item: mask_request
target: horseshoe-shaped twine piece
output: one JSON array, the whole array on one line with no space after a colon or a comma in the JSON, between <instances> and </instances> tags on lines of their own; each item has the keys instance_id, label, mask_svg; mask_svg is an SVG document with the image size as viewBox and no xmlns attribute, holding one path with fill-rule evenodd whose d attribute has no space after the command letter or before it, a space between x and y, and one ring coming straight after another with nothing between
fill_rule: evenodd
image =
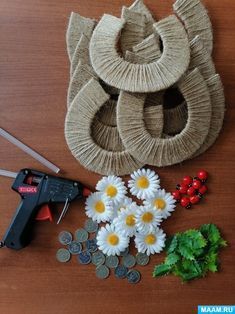
<instances>
[{"instance_id":1,"label":"horseshoe-shaped twine piece","mask_svg":"<svg viewBox=\"0 0 235 314\"><path fill-rule=\"evenodd\" d=\"M117 112L117 118L120 135L124 144L128 148L132 155L148 164L159 166L165 166L178 163L188 158L197 151L205 140L209 130L211 115L211 104L209 92L206 83L197 68L181 80L178 85L181 92L184 97L188 107L188 120L185 127L182 132L169 139L159 138L154 138L149 134L141 121L143 120L142 113L140 109L142 105L142 99L143 95L136 96L136 100L131 93L121 92L118 103ZM194 96L200 94L200 98Z\"/></svg>"},{"instance_id":2,"label":"horseshoe-shaped twine piece","mask_svg":"<svg viewBox=\"0 0 235 314\"><path fill-rule=\"evenodd\" d=\"M194 157L205 152L211 145L213 145L219 134L221 130L223 124L225 108L225 100L223 88L223 85L221 81L220 76L217 74L206 80L207 85L210 93L212 108L212 113L210 126L208 134L203 144L195 154L193 157Z\"/></svg>"},{"instance_id":3,"label":"horseshoe-shaped twine piece","mask_svg":"<svg viewBox=\"0 0 235 314\"><path fill-rule=\"evenodd\" d=\"M133 64L122 59L116 50L116 46L119 34L125 24L124 20L105 14L100 21L94 31L90 43L90 53L91 63L98 76L107 84L126 91L137 92L155 92L167 88L175 83L182 75L186 70L189 64L190 58L190 52L188 38L184 28L175 16L170 16L153 25L156 31L160 36L163 42L164 49L160 59L149 64Z\"/></svg>"},{"instance_id":4,"label":"horseshoe-shaped twine piece","mask_svg":"<svg viewBox=\"0 0 235 314\"><path fill-rule=\"evenodd\" d=\"M80 15L76 13L72 12L70 16L69 22L67 30L66 35L67 50L70 61L71 61L75 51L77 45L82 35L83 34L89 37L91 35L96 24L96 21L92 19L83 17Z\"/></svg>"},{"instance_id":5,"label":"horseshoe-shaped twine piece","mask_svg":"<svg viewBox=\"0 0 235 314\"><path fill-rule=\"evenodd\" d=\"M137 169L143 166L143 163L138 161L125 150L120 152L116 152L108 151L103 149L95 143L90 131L93 120L99 110L108 100L110 96L106 94L100 84L95 79L91 79L82 89L75 98L68 111L65 123L65 135L67 143L74 157L87 169L105 175L110 174L123 175L128 174Z\"/></svg>"},{"instance_id":6,"label":"horseshoe-shaped twine piece","mask_svg":"<svg viewBox=\"0 0 235 314\"><path fill-rule=\"evenodd\" d=\"M213 45L213 38L212 27L211 22L206 9L200 1L201 0L177 0L173 5L174 11L184 23L186 29L187 29L189 40L192 40L196 35L200 35L200 36L203 41L204 45L209 53L210 54L212 53Z\"/></svg>"}]
</instances>

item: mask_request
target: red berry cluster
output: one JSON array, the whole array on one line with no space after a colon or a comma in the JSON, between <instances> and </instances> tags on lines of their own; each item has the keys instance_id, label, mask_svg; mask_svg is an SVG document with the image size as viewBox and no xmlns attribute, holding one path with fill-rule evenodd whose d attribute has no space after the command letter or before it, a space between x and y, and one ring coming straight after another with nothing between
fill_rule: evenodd
<instances>
[{"instance_id":1,"label":"red berry cluster","mask_svg":"<svg viewBox=\"0 0 235 314\"><path fill-rule=\"evenodd\" d=\"M208 177L208 173L204 170L200 170L197 174L197 176L193 178L190 176L185 176L180 184L177 184L176 189L176 190L172 192L172 194L174 198L177 202L181 204L181 206L186 208L187 209L191 208L192 204L197 204L203 196L207 191L207 187L205 183ZM188 196L182 196L186 194Z\"/></svg>"}]
</instances>

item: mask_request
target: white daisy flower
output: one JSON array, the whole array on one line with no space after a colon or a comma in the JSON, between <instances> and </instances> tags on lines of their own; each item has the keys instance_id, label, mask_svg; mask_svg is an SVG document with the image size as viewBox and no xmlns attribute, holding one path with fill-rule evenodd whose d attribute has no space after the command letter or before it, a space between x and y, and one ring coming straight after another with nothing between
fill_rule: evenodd
<instances>
[{"instance_id":1,"label":"white daisy flower","mask_svg":"<svg viewBox=\"0 0 235 314\"><path fill-rule=\"evenodd\" d=\"M116 230L126 236L132 237L136 232L136 220L135 215L137 211L137 205L133 204L131 204L125 209L122 208L118 214L118 217L114 219L112 223L115 227L115 231Z\"/></svg>"},{"instance_id":2,"label":"white daisy flower","mask_svg":"<svg viewBox=\"0 0 235 314\"><path fill-rule=\"evenodd\" d=\"M113 214L112 218L116 218L118 215L121 209L125 209L129 207L130 206L136 205L137 206L135 202L133 202L131 198L125 196L121 203L117 204L119 205L114 206Z\"/></svg>"},{"instance_id":3,"label":"white daisy flower","mask_svg":"<svg viewBox=\"0 0 235 314\"><path fill-rule=\"evenodd\" d=\"M136 221L137 231L140 233L145 233L152 232L162 221L162 217L161 213L157 211L153 208L151 207L139 206L139 209L137 210L136 217Z\"/></svg>"},{"instance_id":4,"label":"white daisy flower","mask_svg":"<svg viewBox=\"0 0 235 314\"><path fill-rule=\"evenodd\" d=\"M98 232L97 237L97 243L98 247L103 253L109 255L107 256L114 255L118 255L122 252L128 247L129 243L129 237L125 236L121 233L117 231L113 225L106 224L106 226L101 228Z\"/></svg>"},{"instance_id":5,"label":"white daisy flower","mask_svg":"<svg viewBox=\"0 0 235 314\"><path fill-rule=\"evenodd\" d=\"M86 214L88 217L92 218L93 221L97 221L98 223L110 221L112 217L113 213L113 209L112 202L109 197L105 196L103 193L95 192L90 195L86 200L86 204L85 208Z\"/></svg>"},{"instance_id":6,"label":"white daisy flower","mask_svg":"<svg viewBox=\"0 0 235 314\"><path fill-rule=\"evenodd\" d=\"M131 174L131 180L129 180L128 185L129 188L131 193L136 196L140 199L148 199L154 197L155 194L160 187L160 180L158 175L153 171L149 169L140 169Z\"/></svg>"},{"instance_id":7,"label":"white daisy flower","mask_svg":"<svg viewBox=\"0 0 235 314\"><path fill-rule=\"evenodd\" d=\"M121 178L118 177L113 175L109 175L111 176L104 177L97 183L96 188L99 191L103 193L107 196L110 197L113 202L114 206L115 206L122 202L126 194L127 190L124 183Z\"/></svg>"},{"instance_id":8,"label":"white daisy flower","mask_svg":"<svg viewBox=\"0 0 235 314\"><path fill-rule=\"evenodd\" d=\"M161 190L159 189L155 195L154 198L149 199L145 201L144 200L144 205L153 207L155 209L161 213L163 218L165 219L170 216L171 216L171 212L173 212L174 211L176 206L175 204L175 200L171 194L172 193L165 193L167 192L163 189Z\"/></svg>"},{"instance_id":9,"label":"white daisy flower","mask_svg":"<svg viewBox=\"0 0 235 314\"><path fill-rule=\"evenodd\" d=\"M140 253L145 253L148 255L152 254L159 253L161 252L165 245L166 234L164 233L162 229L157 228L156 230L150 233L144 234L137 233L135 237L135 246Z\"/></svg>"}]
</instances>

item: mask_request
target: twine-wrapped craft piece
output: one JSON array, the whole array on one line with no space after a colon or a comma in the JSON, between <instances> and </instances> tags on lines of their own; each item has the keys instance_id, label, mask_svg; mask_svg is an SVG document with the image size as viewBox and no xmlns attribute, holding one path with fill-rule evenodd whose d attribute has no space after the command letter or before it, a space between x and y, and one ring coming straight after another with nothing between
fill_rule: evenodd
<instances>
[{"instance_id":1,"label":"twine-wrapped craft piece","mask_svg":"<svg viewBox=\"0 0 235 314\"><path fill-rule=\"evenodd\" d=\"M204 153L215 141L222 127L225 109L225 102L222 82L216 71L211 55L213 44L212 26L207 12L200 0L176 0L173 6L174 11L178 18L173 15L156 22L151 13L142 0L136 0L131 6L122 8L121 18L105 14L99 22L75 13L71 14L66 35L67 49L70 61L70 80L67 103L68 107L65 123L65 137L70 150L77 160L87 169L105 175L113 174L120 175L128 174L147 163L158 167L176 164ZM174 96L177 96L177 101L172 101Z\"/></svg>"},{"instance_id":2,"label":"twine-wrapped craft piece","mask_svg":"<svg viewBox=\"0 0 235 314\"><path fill-rule=\"evenodd\" d=\"M125 24L124 20L105 14L100 21L94 31L90 43L90 53L91 63L95 71L100 78L109 85L113 86L119 89L132 92L155 92L167 88L177 82L186 70L189 64L190 58L190 52L188 38L185 30L182 25L175 16L170 16L153 25L154 28L161 38L163 42L164 49L160 59L149 64L133 64L124 60L118 53L116 49L116 45L118 40L119 34Z\"/></svg>"}]
</instances>

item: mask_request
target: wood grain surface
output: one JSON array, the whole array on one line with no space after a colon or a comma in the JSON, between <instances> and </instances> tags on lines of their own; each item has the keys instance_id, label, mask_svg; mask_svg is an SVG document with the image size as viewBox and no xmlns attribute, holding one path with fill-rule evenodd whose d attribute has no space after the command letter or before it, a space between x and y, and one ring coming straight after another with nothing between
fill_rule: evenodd
<instances>
[{"instance_id":1,"label":"wood grain surface","mask_svg":"<svg viewBox=\"0 0 235 314\"><path fill-rule=\"evenodd\" d=\"M217 70L221 76L225 87L227 110L223 130L215 145L201 156L177 166L156 169L161 178L162 186L171 191L184 174L194 175L200 168L206 168L211 175L208 184L210 191L203 202L188 211L179 207L172 217L165 222L163 226L168 235L210 222L218 225L230 245L220 253L221 272L187 284L182 284L179 279L171 276L156 279L152 278L153 266L164 259L164 253L153 257L149 266L139 268L142 274L142 281L137 285L129 285L126 280L117 280L112 273L109 279L103 281L96 278L93 265L83 266L78 264L75 257L65 265L57 262L55 258L56 251L60 246L57 240L58 233L65 229L74 232L77 228L82 226L85 219L84 202L78 201L72 204L66 217L58 227L55 223L44 222L35 224L35 236L30 246L18 252L3 248L0 252L0 314L36 314L49 313L53 314L128 313L188 314L197 313L197 304L234 304L235 298L234 257L234 184L235 166L234 161L235 147L234 124L235 115L234 106L235 62L234 56L235 17L235 0L205 0L205 4L209 11L214 28L214 58ZM92 189L100 177L83 169L69 152L64 137L64 121L66 110L66 97L69 75L69 64L66 52L65 34L70 12L74 11L89 17L100 18L104 12L119 16L123 5L131 5L131 0L2 0L0 4L0 125L62 168L64 177L78 179ZM0 168L16 171L26 166L47 172L44 167L0 137ZM0 177L0 237L2 237L19 202L19 196L11 190L12 179ZM159 1L146 0L146 3L158 19L162 18L172 13L172 0ZM53 209L56 217L61 207L56 205Z\"/></svg>"}]
</instances>

